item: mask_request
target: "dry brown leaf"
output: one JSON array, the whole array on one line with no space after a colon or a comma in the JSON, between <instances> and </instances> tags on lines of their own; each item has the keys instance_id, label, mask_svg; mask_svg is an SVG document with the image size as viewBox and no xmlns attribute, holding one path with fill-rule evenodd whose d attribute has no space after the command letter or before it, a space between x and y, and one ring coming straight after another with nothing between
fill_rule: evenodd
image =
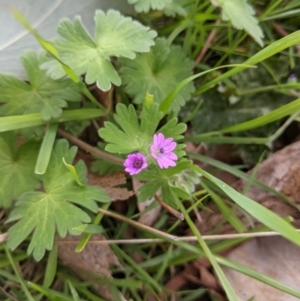
<instances>
[{"instance_id":1,"label":"dry brown leaf","mask_svg":"<svg viewBox=\"0 0 300 301\"><path fill-rule=\"evenodd\" d=\"M254 185L250 187L245 195L250 198L256 201L267 208L281 216L291 216L295 219L295 224L298 224L300 215L298 209L300 202L299 192L300 188L300 142L296 142L277 152L261 163L255 176L256 179L266 184L279 192L284 194L294 201L296 206L292 206L286 202L279 198ZM198 224L198 226L202 234L207 234L218 225L223 218L222 215L214 204L209 205L210 211L202 211L201 215L203 222ZM250 220L239 210L234 210L235 214L241 219L248 229L252 226ZM219 234L235 232L231 225L226 223L216 231ZM247 182L243 180L239 180L231 186L241 193L246 186ZM253 224L257 224L257 221L253 218Z\"/></svg>"},{"instance_id":2,"label":"dry brown leaf","mask_svg":"<svg viewBox=\"0 0 300 301\"><path fill-rule=\"evenodd\" d=\"M133 191L129 191L127 188L123 188L117 187L126 183L126 177L124 171L117 172L100 177L98 173L91 171L91 165L94 159L91 155L80 150L79 149L75 160L75 164L80 159L84 161L88 169L88 184L90 185L101 186L104 190L109 196L112 201L121 200L125 200L129 199L133 195L134 195Z\"/></svg>"},{"instance_id":3,"label":"dry brown leaf","mask_svg":"<svg viewBox=\"0 0 300 301\"><path fill-rule=\"evenodd\" d=\"M296 142L279 151L271 156L260 165L255 176L255 178L287 196L294 202L295 206L293 206L273 195L256 186L252 185L247 191L246 196L256 201L270 210L281 216L292 216L295 221L295 225L299 224L299 209L300 199L299 195L300 185L300 142ZM300 255L300 248L283 238L279 237L271 237L257 238L247 242L237 247L229 252L226 257L234 261L242 264L283 283L291 287L299 290L300 286L300 278L298 274L300 266L298 259ZM224 272L232 285L240 301L246 301L252 297L257 301L293 301L299 299L289 295L230 269L224 267ZM214 204L209 208L213 211L201 211L203 222L199 227L203 234L211 231L223 218ZM248 183L242 179L232 185L237 191L242 192ZM226 233L235 232L231 225L227 223L218 229L217 233ZM235 213L249 229L251 225L249 219L244 216L241 211L235 210ZM258 222L253 218L254 225Z\"/></svg>"},{"instance_id":4,"label":"dry brown leaf","mask_svg":"<svg viewBox=\"0 0 300 301\"><path fill-rule=\"evenodd\" d=\"M63 239L61 238L58 244L58 256L62 262L76 272L81 279L85 280L89 280L93 279L92 273L108 278L112 278L110 267L111 265L122 268L118 259L108 245L102 244L92 243L92 241L105 240L105 238L100 234L94 234L85 248L79 253L75 252L75 249L82 236L74 236L68 235ZM109 288L107 285L98 285L93 288L98 294L107 299L113 301L113 298Z\"/></svg>"},{"instance_id":5,"label":"dry brown leaf","mask_svg":"<svg viewBox=\"0 0 300 301\"><path fill-rule=\"evenodd\" d=\"M299 259L300 255L300 248L283 238L278 236L279 237L270 237L256 238L241 245L230 252L227 256L227 258L244 265L272 278L293 288L299 291L300 285L300 276L299 272L300 268L300 263ZM224 272L234 289L240 301L245 301L254 296L253 301L295 301L299 299L286 293L284 293L276 289L247 276L227 268L223 268Z\"/></svg>"}]
</instances>

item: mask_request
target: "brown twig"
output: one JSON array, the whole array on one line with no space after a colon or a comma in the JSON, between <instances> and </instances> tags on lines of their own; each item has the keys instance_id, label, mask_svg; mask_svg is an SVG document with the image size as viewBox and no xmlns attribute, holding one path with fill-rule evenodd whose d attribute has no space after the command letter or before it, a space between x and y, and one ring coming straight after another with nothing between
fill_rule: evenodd
<instances>
[{"instance_id":1,"label":"brown twig","mask_svg":"<svg viewBox=\"0 0 300 301\"><path fill-rule=\"evenodd\" d=\"M277 32L277 33L283 37L287 36L288 35L290 34L284 29L282 27L279 23L273 22L272 27L273 25L273 27ZM296 50L297 48L298 55L300 55L300 46L298 45L296 45Z\"/></svg>"},{"instance_id":2,"label":"brown twig","mask_svg":"<svg viewBox=\"0 0 300 301\"><path fill-rule=\"evenodd\" d=\"M283 29L280 24L279 24L275 22L274 21L272 25L273 27L277 32L278 33L283 37L287 36L288 34L288 32Z\"/></svg>"},{"instance_id":3,"label":"brown twig","mask_svg":"<svg viewBox=\"0 0 300 301\"><path fill-rule=\"evenodd\" d=\"M7 292L6 291L6 290L1 287L0 286L0 291L10 299L8 300L17 301L19 300Z\"/></svg>"},{"instance_id":4,"label":"brown twig","mask_svg":"<svg viewBox=\"0 0 300 301\"><path fill-rule=\"evenodd\" d=\"M123 165L123 160L93 147L79 139L75 137L70 134L59 128L58 130L59 136L60 134L63 138L64 137L74 144L78 146L84 150L99 157L107 160L114 163L119 165Z\"/></svg>"},{"instance_id":5,"label":"brown twig","mask_svg":"<svg viewBox=\"0 0 300 301\"><path fill-rule=\"evenodd\" d=\"M5 242L7 239L8 238L7 233L3 233L1 234L0 235L0 243Z\"/></svg>"},{"instance_id":6,"label":"brown twig","mask_svg":"<svg viewBox=\"0 0 300 301\"><path fill-rule=\"evenodd\" d=\"M167 211L178 219L182 221L184 220L184 218L183 214L171 207L167 204L155 194L154 197L162 207L166 209Z\"/></svg>"},{"instance_id":7,"label":"brown twig","mask_svg":"<svg viewBox=\"0 0 300 301\"><path fill-rule=\"evenodd\" d=\"M173 235L166 233L151 227L145 225L136 221L129 219L128 218L124 216L111 211L106 210L101 208L98 208L98 211L106 215L120 220L132 225L136 227L138 227L153 233L160 236L168 238L168 239L177 240L177 237Z\"/></svg>"},{"instance_id":8,"label":"brown twig","mask_svg":"<svg viewBox=\"0 0 300 301\"><path fill-rule=\"evenodd\" d=\"M263 237L280 236L282 235L274 231L268 231L264 232L242 233L235 234L231 234L209 235L202 235L203 240L207 240L242 239L254 238ZM142 238L140 239L123 239L101 240L96 240L90 241L87 243L104 244L137 244L156 243L160 243L164 242L164 239L156 238ZM175 241L188 242L197 242L198 238L195 236L186 236L184 237L176 237ZM67 241L63 240L64 241L57 240L56 242L64 244L64 243L79 242L70 240ZM300 229L295 229L295 231L300 232Z\"/></svg>"},{"instance_id":9,"label":"brown twig","mask_svg":"<svg viewBox=\"0 0 300 301\"><path fill-rule=\"evenodd\" d=\"M196 64L199 64L202 60L206 53L208 49L211 45L214 38L216 34L217 30L215 27L210 33L201 51L197 57L195 61ZM215 26L218 26L220 24L221 20L220 19L215 22Z\"/></svg>"}]
</instances>

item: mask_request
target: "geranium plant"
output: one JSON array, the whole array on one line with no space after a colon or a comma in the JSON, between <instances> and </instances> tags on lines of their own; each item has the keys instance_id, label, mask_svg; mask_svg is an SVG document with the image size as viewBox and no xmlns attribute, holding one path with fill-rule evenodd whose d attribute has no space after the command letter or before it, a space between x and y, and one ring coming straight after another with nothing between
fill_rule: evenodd
<instances>
[{"instance_id":1,"label":"geranium plant","mask_svg":"<svg viewBox=\"0 0 300 301\"><path fill-rule=\"evenodd\" d=\"M210 196L223 217L222 222L228 222L236 232L243 232L247 228L235 213L237 209L250 219L250 215L266 227L277 232L295 244L300 246L300 235L289 222L231 187L198 166L186 149L187 142L244 144L236 150L246 156L250 152L245 146L252 145L261 156L259 145L265 149L271 145L291 122L296 119L300 106L297 79L295 74L292 82L285 82L288 77L285 66L291 63L295 69L293 46L300 43L299 31L274 41L271 30L265 30L268 20L284 18L278 1L271 1L257 19L255 6L245 0L190 1L186 0L127 0L131 10L139 13L130 17L114 9L93 11L94 23L93 30L78 16L57 21L57 37L50 41L14 7L5 13L14 17L42 47L38 52L28 49L20 57L23 75L0 71L0 206L5 212L5 235L7 253L26 247L27 255L39 261L50 251L54 250L55 240L68 234L78 235L88 229L85 244L101 218L97 215L101 206L110 206L111 200L104 187L88 184L88 168L77 153L77 145L94 155L92 169L102 175L119 170L127 176L126 188L131 189L136 178L141 185L135 192L134 206L130 203L130 217L144 214L137 211L136 203L155 200L180 220L184 220L197 239L197 247L178 241L176 235L166 237L167 244L161 249L175 265L183 259L173 257L171 244L189 254L208 257L229 299L237 301L237 296L219 265L220 263L238 269L239 267L214 254L218 248L209 247L199 232L189 214L193 209L200 220L198 213L207 205L198 195ZM260 93L262 88L264 92L277 91L280 97L268 96L265 107L245 109L244 105L258 100L246 98L252 93ZM153 297L165 283L156 284L165 268L163 264L149 285ZM167 226L168 214L154 226L166 231L153 231L151 235L158 235L173 230ZM300 293L273 282L266 277L259 279L299 297ZM81 135L92 124L95 142L84 141ZM284 67L272 71L267 58ZM249 85L254 75L261 86ZM289 48L289 59L283 56L278 55ZM54 300L58 295L40 290ZM283 125L273 124L283 118L288 118ZM134 268L129 270L130 276L140 268L133 264ZM293 0L289 9L300 6ZM144 250L140 249L139 256L146 258ZM241 175L242 171L232 167L236 174ZM142 272L140 282L148 277ZM272 85L266 82L268 78L272 78ZM216 165L221 169L226 169L223 164ZM139 295L127 292L128 297ZM21 282L27 295L27 286ZM294 24L288 24L287 28L293 28ZM255 275L245 269L250 276Z\"/></svg>"}]
</instances>

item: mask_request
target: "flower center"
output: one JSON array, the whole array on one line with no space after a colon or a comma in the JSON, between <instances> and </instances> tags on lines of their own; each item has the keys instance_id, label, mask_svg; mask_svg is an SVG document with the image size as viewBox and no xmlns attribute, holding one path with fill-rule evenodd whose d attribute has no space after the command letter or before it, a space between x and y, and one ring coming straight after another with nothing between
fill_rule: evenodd
<instances>
[{"instance_id":1,"label":"flower center","mask_svg":"<svg viewBox=\"0 0 300 301\"><path fill-rule=\"evenodd\" d=\"M164 149L162 148L159 149L160 154L164 154Z\"/></svg>"},{"instance_id":2,"label":"flower center","mask_svg":"<svg viewBox=\"0 0 300 301\"><path fill-rule=\"evenodd\" d=\"M140 159L136 159L133 163L133 167L137 169L141 168L143 164L143 161Z\"/></svg>"}]
</instances>

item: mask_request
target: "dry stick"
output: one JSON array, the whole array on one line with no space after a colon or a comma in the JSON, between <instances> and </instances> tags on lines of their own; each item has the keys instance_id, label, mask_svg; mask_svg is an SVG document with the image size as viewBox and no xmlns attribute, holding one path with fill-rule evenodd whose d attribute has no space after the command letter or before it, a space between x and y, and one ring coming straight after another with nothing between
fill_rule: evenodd
<instances>
[{"instance_id":1,"label":"dry stick","mask_svg":"<svg viewBox=\"0 0 300 301\"><path fill-rule=\"evenodd\" d=\"M172 235L161 231L145 225L136 221L129 219L126 217L116 213L100 208L98 208L98 211L106 215L120 220L128 223L134 226L144 229L148 231L164 237L169 238L167 239L177 240L177 236Z\"/></svg>"},{"instance_id":2,"label":"dry stick","mask_svg":"<svg viewBox=\"0 0 300 301\"><path fill-rule=\"evenodd\" d=\"M93 147L79 139L73 136L67 132L59 128L58 131L59 134L63 137L64 137L74 144L78 146L87 152L88 152L97 156L119 165L123 165L123 160Z\"/></svg>"},{"instance_id":3,"label":"dry stick","mask_svg":"<svg viewBox=\"0 0 300 301\"><path fill-rule=\"evenodd\" d=\"M101 209L98 210L107 215L124 221L141 228L147 229L147 230L165 237L173 239L177 241L188 242L197 242L197 236L188 236L180 237L169 235L156 229L149 227L134 221L115 213ZM270 237L273 236L280 236L282 235L274 231L267 231L265 232L242 233L236 234L232 234L210 235L204 235L201 237L205 240L216 240L244 238ZM160 243L165 241L159 238L144 238L142 239L130 239L100 240L90 241L87 243L104 244L135 244L156 243ZM54 242L63 243L78 243L78 240L67 240L57 240ZM1 242L5 242L7 239L7 233L3 233ZM295 229L295 231L300 232L300 229Z\"/></svg>"},{"instance_id":4,"label":"dry stick","mask_svg":"<svg viewBox=\"0 0 300 301\"><path fill-rule=\"evenodd\" d=\"M167 204L155 194L154 197L163 208L164 208L170 213L178 219L182 221L184 220L184 218L183 214L171 207Z\"/></svg>"},{"instance_id":5,"label":"dry stick","mask_svg":"<svg viewBox=\"0 0 300 301\"><path fill-rule=\"evenodd\" d=\"M285 30L283 29L279 23L275 22L274 21L272 25L273 27L277 32L278 33L282 36L284 37L288 35L289 33ZM296 45L296 50L297 48L298 55L300 55L300 49L299 45Z\"/></svg>"},{"instance_id":6,"label":"dry stick","mask_svg":"<svg viewBox=\"0 0 300 301\"><path fill-rule=\"evenodd\" d=\"M7 233L2 233L4 234L0 234L0 243L1 243L6 241L8 236L7 237Z\"/></svg>"},{"instance_id":7,"label":"dry stick","mask_svg":"<svg viewBox=\"0 0 300 301\"><path fill-rule=\"evenodd\" d=\"M274 236L282 236L278 233L273 231L269 231L265 232L261 232L233 234L211 235L204 235L201 237L205 240L215 240L245 238L267 237ZM135 244L156 243L160 243L164 242L164 240L159 238L145 238L143 239L125 239L107 240L103 240L89 241L89 243L102 244ZM188 236L184 237L176 237L176 241L189 242L197 242L197 239L198 240L196 236ZM74 241L69 240L70 241L61 241L59 240L56 242L61 243L70 243ZM300 232L300 229L296 229L297 232ZM75 241L74 242L78 242L79 241Z\"/></svg>"},{"instance_id":8,"label":"dry stick","mask_svg":"<svg viewBox=\"0 0 300 301\"><path fill-rule=\"evenodd\" d=\"M277 32L278 33L282 36L284 37L288 35L288 32L283 29L280 25L281 24L279 24L275 22L274 21L272 25L273 27Z\"/></svg>"},{"instance_id":9,"label":"dry stick","mask_svg":"<svg viewBox=\"0 0 300 301\"><path fill-rule=\"evenodd\" d=\"M11 298L8 300L18 301L18 299L17 299L13 296L7 292L5 290L5 288L4 290L1 286L0 289L1 292L2 290L2 293L8 297L9 298Z\"/></svg>"},{"instance_id":10,"label":"dry stick","mask_svg":"<svg viewBox=\"0 0 300 301\"><path fill-rule=\"evenodd\" d=\"M216 34L217 30L215 27L210 33L201 51L197 57L195 61L196 64L199 64L202 60L206 53L208 49L211 45L214 38ZM221 21L219 20L218 19L215 23L215 26L219 25Z\"/></svg>"}]
</instances>

